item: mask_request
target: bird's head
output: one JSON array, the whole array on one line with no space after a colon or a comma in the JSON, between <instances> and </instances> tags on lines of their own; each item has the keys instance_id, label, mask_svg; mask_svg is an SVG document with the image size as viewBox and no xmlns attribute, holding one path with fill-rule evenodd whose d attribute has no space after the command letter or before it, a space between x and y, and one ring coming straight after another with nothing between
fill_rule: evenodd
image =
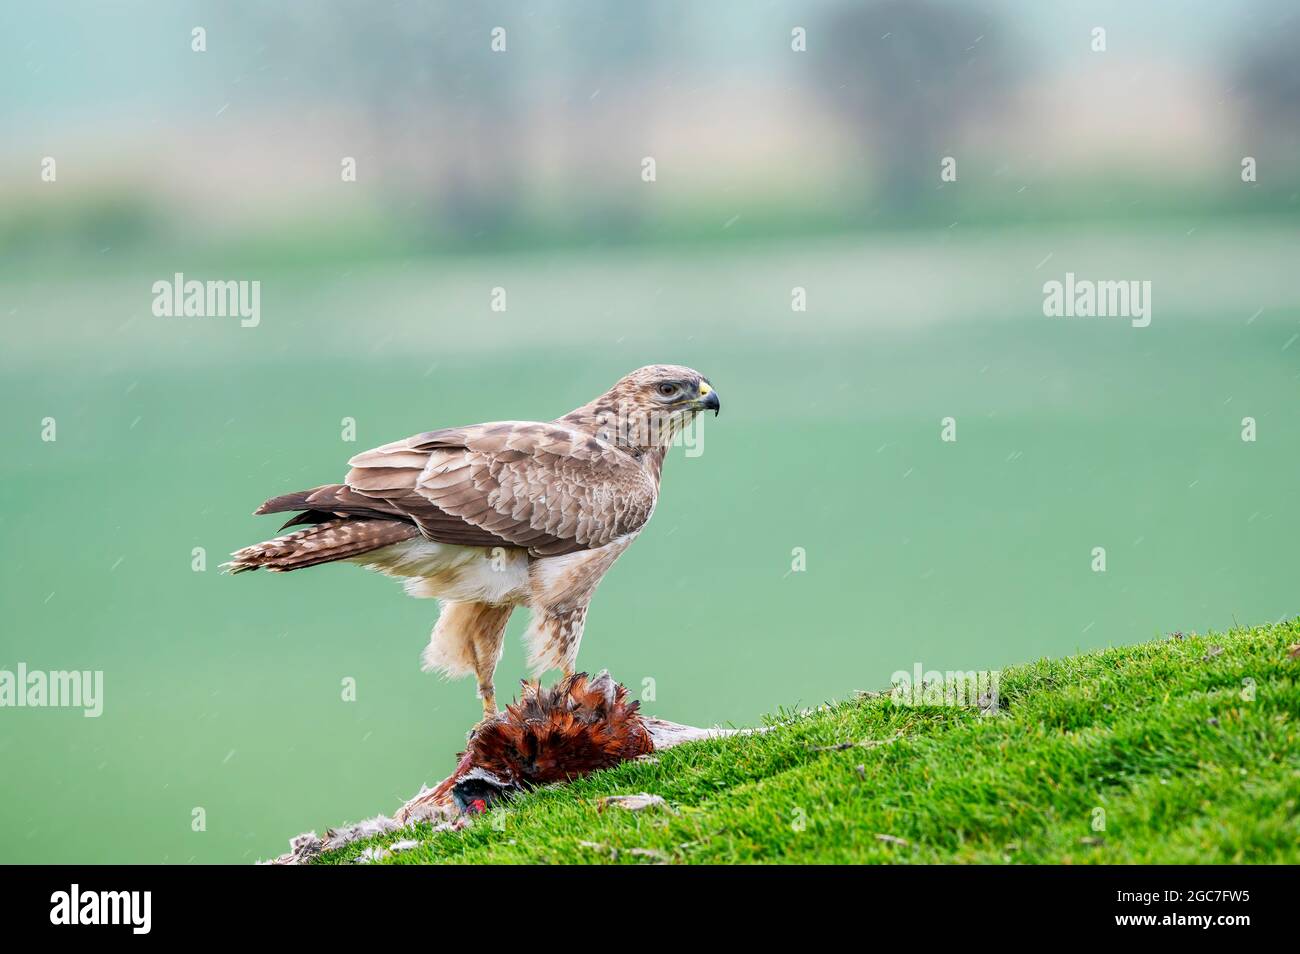
<instances>
[{"instance_id":1,"label":"bird's head","mask_svg":"<svg viewBox=\"0 0 1300 954\"><path fill-rule=\"evenodd\" d=\"M451 790L452 797L458 810L465 815L484 814L506 801L519 790L518 786L503 780L493 773L481 768L475 768L457 779Z\"/></svg>"},{"instance_id":2,"label":"bird's head","mask_svg":"<svg viewBox=\"0 0 1300 954\"><path fill-rule=\"evenodd\" d=\"M598 435L615 443L647 449L669 447L677 434L702 411L720 412L720 398L710 381L697 371L683 366L659 364L642 367L623 377L603 395L570 417L581 413L593 416L598 423L596 430Z\"/></svg>"}]
</instances>

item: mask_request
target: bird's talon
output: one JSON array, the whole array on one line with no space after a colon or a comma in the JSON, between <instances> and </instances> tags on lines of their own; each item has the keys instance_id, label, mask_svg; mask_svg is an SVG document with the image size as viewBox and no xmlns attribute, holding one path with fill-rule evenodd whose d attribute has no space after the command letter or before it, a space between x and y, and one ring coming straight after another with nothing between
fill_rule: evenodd
<instances>
[{"instance_id":1,"label":"bird's talon","mask_svg":"<svg viewBox=\"0 0 1300 954\"><path fill-rule=\"evenodd\" d=\"M483 718L473 725L467 734L467 739L472 737L481 729L498 719L499 713L494 711L490 714L485 714Z\"/></svg>"}]
</instances>

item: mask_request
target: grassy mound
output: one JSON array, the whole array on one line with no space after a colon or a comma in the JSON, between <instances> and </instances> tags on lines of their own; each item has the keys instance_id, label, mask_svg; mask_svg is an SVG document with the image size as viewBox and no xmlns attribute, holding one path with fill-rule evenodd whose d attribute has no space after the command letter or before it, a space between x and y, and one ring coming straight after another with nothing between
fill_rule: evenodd
<instances>
[{"instance_id":1,"label":"grassy mound","mask_svg":"<svg viewBox=\"0 0 1300 954\"><path fill-rule=\"evenodd\" d=\"M322 856L321 863L350 863L367 848L415 838L420 845L381 858L387 863L935 863L1298 863L1300 855L1300 621L1222 633L1183 637L1016 667L1002 673L997 714L973 708L896 706L886 697L868 695L803 714L779 713L769 733L688 745L569 784L531 793L462 832L433 832L428 825L354 844ZM641 792L660 795L666 802L640 811L600 807L600 797Z\"/></svg>"}]
</instances>

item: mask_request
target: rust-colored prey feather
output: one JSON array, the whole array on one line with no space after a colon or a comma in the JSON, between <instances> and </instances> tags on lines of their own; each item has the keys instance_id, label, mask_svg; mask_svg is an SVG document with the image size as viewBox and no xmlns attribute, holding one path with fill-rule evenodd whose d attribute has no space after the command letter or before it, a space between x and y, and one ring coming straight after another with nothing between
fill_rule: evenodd
<instances>
[{"instance_id":1,"label":"rust-colored prey feather","mask_svg":"<svg viewBox=\"0 0 1300 954\"><path fill-rule=\"evenodd\" d=\"M578 777L654 751L653 741L639 714L639 702L627 700L627 690L605 673L591 680L586 673L577 673L544 690L536 683L523 682L521 700L508 706L502 715L480 727L470 739L466 754L469 764L489 772L505 782L531 787Z\"/></svg>"}]
</instances>

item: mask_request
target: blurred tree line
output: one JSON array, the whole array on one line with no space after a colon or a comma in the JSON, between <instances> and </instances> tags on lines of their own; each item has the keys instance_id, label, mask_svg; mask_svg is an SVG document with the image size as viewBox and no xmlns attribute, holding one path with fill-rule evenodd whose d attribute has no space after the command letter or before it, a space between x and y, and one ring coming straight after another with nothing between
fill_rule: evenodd
<instances>
[{"instance_id":1,"label":"blurred tree line","mask_svg":"<svg viewBox=\"0 0 1300 954\"><path fill-rule=\"evenodd\" d=\"M326 7L263 8L264 34L281 37L275 58L309 77L330 77L330 95L354 104L369 126L370 161L393 188L388 202L419 231L463 241L492 241L515 230L530 216L544 216L550 228L598 236L635 235L642 226L642 201L636 190L610 186L610 153L638 158L646 147L647 104L628 96L611 103L634 75L650 86L670 80L678 52L706 28L689 7L580 0L546 0L525 8L510 2L374 4L365 0L344 0ZM811 8L816 49L803 91L838 117L856 150L838 187L861 222L922 212L938 186L938 159L955 153L973 127L1005 118L1016 89L1028 81L1029 61L1002 9L974 0L964 3L917 0L848 0ZM1294 18L1259 32L1239 54L1238 91L1248 105L1241 122L1251 137L1286 143L1294 165L1296 125L1300 114L1300 20ZM496 55L488 46L489 25L518 23L526 8L529 42L507 35L508 55ZM550 191L567 197L561 208L536 209L538 195Z\"/></svg>"},{"instance_id":2,"label":"blurred tree line","mask_svg":"<svg viewBox=\"0 0 1300 954\"><path fill-rule=\"evenodd\" d=\"M399 234L394 244L412 247L644 241L696 234L721 238L719 204L747 212L738 234L786 234L937 222L960 194L967 220L998 221L1000 194L993 189L940 192L939 159L956 154L982 129L1015 130L1017 93L1036 81L1034 58L1022 46L1013 6L981 0L832 0L797 7L810 40L807 54L789 53L790 19L780 9L748 19L745 6L567 0L451 2L340 0L328 4L270 3L240 10L244 35L266 42L259 61L275 78L261 107L292 134L298 118L318 117L346 155L355 152L368 180L381 194L380 227ZM1211 80L1221 82L1235 128L1224 128L1220 147L1260 158L1262 179L1255 190L1224 188L1191 198L1175 184L1138 180L1143 209L1176 209L1197 201L1226 212L1296 213L1300 180L1300 9L1280 3L1271 8L1273 14L1237 18ZM763 113L767 91L785 92L843 134L826 143L828 176L790 198L784 170L769 164L722 197L704 187L668 209L651 190L635 188L637 165L661 138L688 137L700 128L698 114L679 127L676 110L703 85L728 105ZM145 241L166 217L152 191L137 194L109 182L98 199L52 212L47 202L0 206L0 247L48 246L64 234L99 249L111 238ZM744 118L720 111L699 162L745 163L744 145L715 160L709 148L745 134ZM1088 214L1089 195L1058 212L1042 200L1031 211L1046 217ZM489 30L506 24L506 54L492 52ZM1165 205L1145 201L1164 187ZM753 223L771 209L763 233Z\"/></svg>"}]
</instances>

